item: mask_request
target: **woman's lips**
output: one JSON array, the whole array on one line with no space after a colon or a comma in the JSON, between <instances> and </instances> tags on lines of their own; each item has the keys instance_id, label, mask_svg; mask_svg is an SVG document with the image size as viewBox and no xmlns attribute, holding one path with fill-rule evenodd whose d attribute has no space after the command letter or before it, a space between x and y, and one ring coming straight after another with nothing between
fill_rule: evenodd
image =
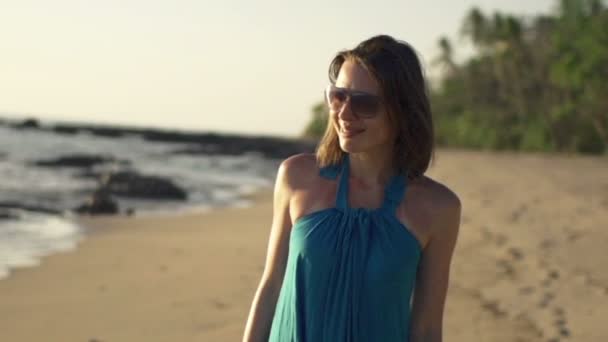
<instances>
[{"instance_id":1,"label":"woman's lips","mask_svg":"<svg viewBox=\"0 0 608 342\"><path fill-rule=\"evenodd\" d=\"M352 129L347 129L341 128L340 130L340 134L345 137L352 137L364 131L365 130L359 129L360 130Z\"/></svg>"}]
</instances>

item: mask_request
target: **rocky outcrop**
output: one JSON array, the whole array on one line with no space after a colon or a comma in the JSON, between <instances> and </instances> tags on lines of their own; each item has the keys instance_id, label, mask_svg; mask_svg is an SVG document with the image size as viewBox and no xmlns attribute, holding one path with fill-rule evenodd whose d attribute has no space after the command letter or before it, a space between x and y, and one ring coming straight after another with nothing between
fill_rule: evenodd
<instances>
[{"instance_id":1,"label":"rocky outcrop","mask_svg":"<svg viewBox=\"0 0 608 342\"><path fill-rule=\"evenodd\" d=\"M38 120L34 118L29 118L20 122L12 124L12 127L18 129L36 129L40 128L40 124Z\"/></svg>"},{"instance_id":2,"label":"rocky outcrop","mask_svg":"<svg viewBox=\"0 0 608 342\"><path fill-rule=\"evenodd\" d=\"M108 190L111 194L124 197L152 199L187 200L187 192L175 184L169 179L157 176L149 176L141 175L133 171L120 171L106 176L106 178L103 183L103 187Z\"/></svg>"},{"instance_id":3,"label":"rocky outcrop","mask_svg":"<svg viewBox=\"0 0 608 342\"><path fill-rule=\"evenodd\" d=\"M122 164L129 164L129 161L125 160L119 160L111 156L99 155L75 154L76 155L71 155L59 157L54 159L46 160L42 160L34 161L32 164L36 166L45 167L66 167L87 168L99 164L116 162Z\"/></svg>"},{"instance_id":4,"label":"rocky outcrop","mask_svg":"<svg viewBox=\"0 0 608 342\"><path fill-rule=\"evenodd\" d=\"M119 207L115 200L111 196L109 192L106 188L101 187L95 191L87 201L74 209L75 212L83 214L89 214L93 215L102 214L117 214L119 211Z\"/></svg>"},{"instance_id":5,"label":"rocky outcrop","mask_svg":"<svg viewBox=\"0 0 608 342\"><path fill-rule=\"evenodd\" d=\"M89 170L80 176L89 178L94 177L99 179L99 186L89 198L81 205L73 209L75 212L83 214L117 214L120 210L118 203L114 200L113 196L135 198L161 200L176 200L185 201L188 197L186 191L177 186L169 179L156 176L147 176L139 174L134 171L123 171L112 173L98 174ZM134 212L134 208L129 208L124 213L131 216Z\"/></svg>"}]
</instances>

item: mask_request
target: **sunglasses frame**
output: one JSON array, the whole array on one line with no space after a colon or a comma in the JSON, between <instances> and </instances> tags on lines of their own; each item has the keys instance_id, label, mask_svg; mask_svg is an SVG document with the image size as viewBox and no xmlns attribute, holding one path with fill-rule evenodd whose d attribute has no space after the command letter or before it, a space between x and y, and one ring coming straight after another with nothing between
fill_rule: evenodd
<instances>
[{"instance_id":1,"label":"sunglasses frame","mask_svg":"<svg viewBox=\"0 0 608 342\"><path fill-rule=\"evenodd\" d=\"M341 107L337 112L341 111L346 103L350 101L352 113L359 118L370 119L374 118L379 115L382 104L382 98L377 95L365 92L359 91L354 91L347 88L336 87L334 84L329 84L324 91L324 96L325 102L328 107L330 111L332 110L329 97L331 91L336 90L343 92L346 96L346 99L343 103ZM370 97L376 100L377 104L376 110L372 113L361 113L356 109L357 105L352 103L352 98L358 96L365 96Z\"/></svg>"}]
</instances>

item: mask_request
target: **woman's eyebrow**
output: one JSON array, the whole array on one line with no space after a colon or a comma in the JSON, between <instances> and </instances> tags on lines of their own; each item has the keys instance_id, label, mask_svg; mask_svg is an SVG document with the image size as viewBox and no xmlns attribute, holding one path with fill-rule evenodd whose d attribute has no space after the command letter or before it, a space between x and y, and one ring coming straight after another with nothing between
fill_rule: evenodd
<instances>
[{"instance_id":1,"label":"woman's eyebrow","mask_svg":"<svg viewBox=\"0 0 608 342\"><path fill-rule=\"evenodd\" d=\"M361 94L376 95L372 93L367 91L360 90L344 87L340 87L336 86L336 89L347 91L351 93L357 93Z\"/></svg>"},{"instance_id":2,"label":"woman's eyebrow","mask_svg":"<svg viewBox=\"0 0 608 342\"><path fill-rule=\"evenodd\" d=\"M360 91L354 90L349 92L353 93L351 94L362 95L377 96L379 96L375 94L370 92L364 91Z\"/></svg>"}]
</instances>

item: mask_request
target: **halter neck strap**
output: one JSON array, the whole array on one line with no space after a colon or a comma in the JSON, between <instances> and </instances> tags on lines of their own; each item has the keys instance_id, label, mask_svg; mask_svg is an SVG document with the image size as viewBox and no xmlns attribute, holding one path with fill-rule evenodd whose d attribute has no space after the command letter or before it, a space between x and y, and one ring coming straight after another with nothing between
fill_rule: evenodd
<instances>
[{"instance_id":1,"label":"halter neck strap","mask_svg":"<svg viewBox=\"0 0 608 342\"><path fill-rule=\"evenodd\" d=\"M348 154L345 155L341 163L335 168L328 168L324 170L325 175L334 176L333 179L340 172L340 178L339 180L335 206L340 209L344 210L349 208L348 201L350 166L350 159ZM391 213L393 213L401 201L405 192L407 185L407 178L403 175L394 175L385 188L383 202L381 208Z\"/></svg>"}]
</instances>

